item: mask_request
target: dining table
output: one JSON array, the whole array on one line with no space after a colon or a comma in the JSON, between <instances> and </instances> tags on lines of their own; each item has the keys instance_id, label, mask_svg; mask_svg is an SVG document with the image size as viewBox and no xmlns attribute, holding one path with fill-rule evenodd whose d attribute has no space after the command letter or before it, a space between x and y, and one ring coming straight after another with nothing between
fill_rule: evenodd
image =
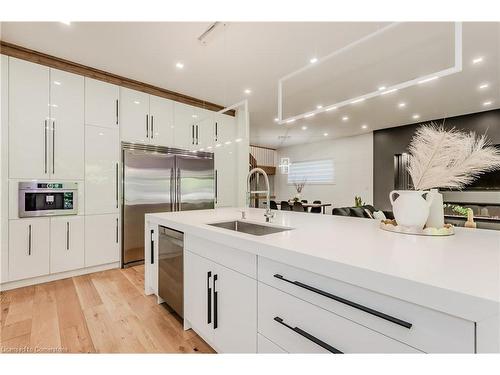
<instances>
[{"instance_id":1,"label":"dining table","mask_svg":"<svg viewBox=\"0 0 500 375\"><path fill-rule=\"evenodd\" d=\"M326 214L326 207L328 207L332 206L332 203L305 203L301 202L303 207L307 208L309 213L309 209L313 207L321 207L322 209L322 213L325 214ZM290 200L288 201L291 206L293 206L294 203L295 202ZM280 202L276 202L278 204L276 205L280 207L281 210L281 204Z\"/></svg>"}]
</instances>

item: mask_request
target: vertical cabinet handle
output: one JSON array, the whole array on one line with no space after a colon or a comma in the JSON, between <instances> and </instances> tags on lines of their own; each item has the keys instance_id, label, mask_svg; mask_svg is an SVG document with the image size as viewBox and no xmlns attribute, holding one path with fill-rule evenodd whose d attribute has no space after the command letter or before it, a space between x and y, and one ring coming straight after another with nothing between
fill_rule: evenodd
<instances>
[{"instance_id":1,"label":"vertical cabinet handle","mask_svg":"<svg viewBox=\"0 0 500 375\"><path fill-rule=\"evenodd\" d=\"M320 346L330 352L336 354L342 354L344 353L334 347L326 343L314 336L298 327L293 327L284 322L282 318L275 316L274 320L285 327L295 332L305 338L311 341L317 345Z\"/></svg>"},{"instance_id":2,"label":"vertical cabinet handle","mask_svg":"<svg viewBox=\"0 0 500 375\"><path fill-rule=\"evenodd\" d=\"M218 170L215 170L215 203L217 203L218 199Z\"/></svg>"},{"instance_id":3,"label":"vertical cabinet handle","mask_svg":"<svg viewBox=\"0 0 500 375\"><path fill-rule=\"evenodd\" d=\"M44 173L47 174L47 151L48 153L47 146L47 120L45 120L44 123L44 162Z\"/></svg>"},{"instance_id":4,"label":"vertical cabinet handle","mask_svg":"<svg viewBox=\"0 0 500 375\"><path fill-rule=\"evenodd\" d=\"M28 255L31 256L32 254L32 224L28 225Z\"/></svg>"},{"instance_id":5,"label":"vertical cabinet handle","mask_svg":"<svg viewBox=\"0 0 500 375\"><path fill-rule=\"evenodd\" d=\"M150 115L146 114L146 138L149 138L149 116Z\"/></svg>"},{"instance_id":6,"label":"vertical cabinet handle","mask_svg":"<svg viewBox=\"0 0 500 375\"><path fill-rule=\"evenodd\" d=\"M215 125L215 140L217 143L218 139L218 122L216 122Z\"/></svg>"},{"instance_id":7,"label":"vertical cabinet handle","mask_svg":"<svg viewBox=\"0 0 500 375\"><path fill-rule=\"evenodd\" d=\"M218 274L214 274L213 279L213 301L214 307L213 305L214 315L214 319L213 328L216 329L218 328L218 293L216 289L216 282L218 278Z\"/></svg>"},{"instance_id":8,"label":"vertical cabinet handle","mask_svg":"<svg viewBox=\"0 0 500 375\"><path fill-rule=\"evenodd\" d=\"M151 115L151 130L150 135L151 133L151 139L155 138L154 137L154 117L155 116Z\"/></svg>"},{"instance_id":9,"label":"vertical cabinet handle","mask_svg":"<svg viewBox=\"0 0 500 375\"><path fill-rule=\"evenodd\" d=\"M115 182L116 180L115 187L115 192L116 208L118 208L119 204L119 185L118 187L119 181L118 181L119 179L118 162L116 162L115 165Z\"/></svg>"},{"instance_id":10,"label":"vertical cabinet handle","mask_svg":"<svg viewBox=\"0 0 500 375\"><path fill-rule=\"evenodd\" d=\"M200 144L199 143L199 125L196 125L196 145Z\"/></svg>"},{"instance_id":11,"label":"vertical cabinet handle","mask_svg":"<svg viewBox=\"0 0 500 375\"><path fill-rule=\"evenodd\" d=\"M194 146L195 142L195 133L194 126L196 125L192 125L192 143Z\"/></svg>"},{"instance_id":12,"label":"vertical cabinet handle","mask_svg":"<svg viewBox=\"0 0 500 375\"><path fill-rule=\"evenodd\" d=\"M54 175L55 171L55 140L56 124L54 119L53 124L53 126L52 131L53 129L52 140L52 172Z\"/></svg>"},{"instance_id":13,"label":"vertical cabinet handle","mask_svg":"<svg viewBox=\"0 0 500 375\"><path fill-rule=\"evenodd\" d=\"M212 290L210 286L210 280L212 276L212 274L210 270L208 273L207 271L207 324L211 324L212 320L212 303L211 305L212 298L211 293L212 295Z\"/></svg>"},{"instance_id":14,"label":"vertical cabinet handle","mask_svg":"<svg viewBox=\"0 0 500 375\"><path fill-rule=\"evenodd\" d=\"M70 224L71 223L67 222L66 229L66 250L69 250L70 236Z\"/></svg>"},{"instance_id":15,"label":"vertical cabinet handle","mask_svg":"<svg viewBox=\"0 0 500 375\"><path fill-rule=\"evenodd\" d=\"M120 219L116 218L116 242L118 245L119 241L119 220Z\"/></svg>"},{"instance_id":16,"label":"vertical cabinet handle","mask_svg":"<svg viewBox=\"0 0 500 375\"><path fill-rule=\"evenodd\" d=\"M120 100L116 99L116 104L115 108L116 114L116 125L120 124L119 123L119 101Z\"/></svg>"},{"instance_id":17,"label":"vertical cabinet handle","mask_svg":"<svg viewBox=\"0 0 500 375\"><path fill-rule=\"evenodd\" d=\"M154 264L154 230L151 230L150 233L151 237L150 238L150 264Z\"/></svg>"}]
</instances>

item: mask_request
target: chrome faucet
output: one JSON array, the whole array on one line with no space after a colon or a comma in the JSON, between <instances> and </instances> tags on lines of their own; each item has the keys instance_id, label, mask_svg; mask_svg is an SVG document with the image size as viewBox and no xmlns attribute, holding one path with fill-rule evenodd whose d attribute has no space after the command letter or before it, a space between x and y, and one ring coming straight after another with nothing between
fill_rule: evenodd
<instances>
[{"instance_id":1,"label":"chrome faucet","mask_svg":"<svg viewBox=\"0 0 500 375\"><path fill-rule=\"evenodd\" d=\"M270 188L268 176L264 170L260 168L253 168L247 176L247 207L250 207L251 195L252 193L259 194L266 193L266 210L264 215L266 219L266 222L270 222L274 215L271 211L270 204ZM266 187L266 191L251 191L250 182L252 175L257 173L261 173L264 177Z\"/></svg>"}]
</instances>

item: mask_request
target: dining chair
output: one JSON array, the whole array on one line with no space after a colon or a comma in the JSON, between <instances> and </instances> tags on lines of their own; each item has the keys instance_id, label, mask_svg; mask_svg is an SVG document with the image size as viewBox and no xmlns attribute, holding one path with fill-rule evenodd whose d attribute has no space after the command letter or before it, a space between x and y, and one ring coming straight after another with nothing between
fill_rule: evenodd
<instances>
[{"instance_id":1,"label":"dining chair","mask_svg":"<svg viewBox=\"0 0 500 375\"><path fill-rule=\"evenodd\" d=\"M270 209L274 210L278 210L278 207L276 201L272 200L270 200Z\"/></svg>"},{"instance_id":2,"label":"dining chair","mask_svg":"<svg viewBox=\"0 0 500 375\"><path fill-rule=\"evenodd\" d=\"M311 207L310 212L311 213L322 213L322 207L320 206L316 207ZM321 202L320 200L317 200L313 201L313 204L321 204Z\"/></svg>"},{"instance_id":3,"label":"dining chair","mask_svg":"<svg viewBox=\"0 0 500 375\"><path fill-rule=\"evenodd\" d=\"M301 200L302 203L306 203L307 205L308 201L309 200Z\"/></svg>"},{"instance_id":4,"label":"dining chair","mask_svg":"<svg viewBox=\"0 0 500 375\"><path fill-rule=\"evenodd\" d=\"M292 210L298 212L304 212L304 208L301 202L296 201L293 205Z\"/></svg>"},{"instance_id":5,"label":"dining chair","mask_svg":"<svg viewBox=\"0 0 500 375\"><path fill-rule=\"evenodd\" d=\"M287 211L291 211L291 207L289 203L287 202L289 201L281 201L281 210Z\"/></svg>"}]
</instances>

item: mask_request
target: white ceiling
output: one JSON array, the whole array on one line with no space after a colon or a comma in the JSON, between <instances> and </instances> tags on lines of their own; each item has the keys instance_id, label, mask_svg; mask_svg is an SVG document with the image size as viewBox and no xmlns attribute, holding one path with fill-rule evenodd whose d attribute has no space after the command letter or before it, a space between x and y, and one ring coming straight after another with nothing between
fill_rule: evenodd
<instances>
[{"instance_id":1,"label":"white ceiling","mask_svg":"<svg viewBox=\"0 0 500 375\"><path fill-rule=\"evenodd\" d=\"M221 24L210 34L204 46L196 39L209 26L211 22L192 23L182 22L148 23L136 22L72 23L68 26L61 23L12 23L1 23L0 39L83 64L227 106L246 98L250 99L251 143L264 146L275 147L340 137L426 120L500 108L500 23L465 23L463 27L463 72L372 99L290 124L280 125L274 122L277 112L277 83L280 78L308 64L311 58L325 56L389 24L387 23L340 22L322 23L247 23L241 22ZM363 71L352 71L339 77L338 87L347 87L362 76ZM395 71L390 65L380 73L380 83L391 82ZM412 38L403 32L399 36L403 44ZM482 62L473 65L472 60L480 55L484 58ZM407 50L419 51L420 46L408 44ZM368 57L377 52L367 48L363 53ZM185 65L181 71L174 66L179 61ZM416 25L424 30L430 24L420 23ZM479 89L480 83L489 83L488 88ZM243 92L248 87L253 91L249 96ZM492 101L491 106L483 106L484 101ZM397 107L400 102L406 103L406 108ZM412 118L413 114L420 114L418 121ZM350 120L342 121L342 116L348 116ZM325 82L331 81L333 77L325 77Z\"/></svg>"}]
</instances>

